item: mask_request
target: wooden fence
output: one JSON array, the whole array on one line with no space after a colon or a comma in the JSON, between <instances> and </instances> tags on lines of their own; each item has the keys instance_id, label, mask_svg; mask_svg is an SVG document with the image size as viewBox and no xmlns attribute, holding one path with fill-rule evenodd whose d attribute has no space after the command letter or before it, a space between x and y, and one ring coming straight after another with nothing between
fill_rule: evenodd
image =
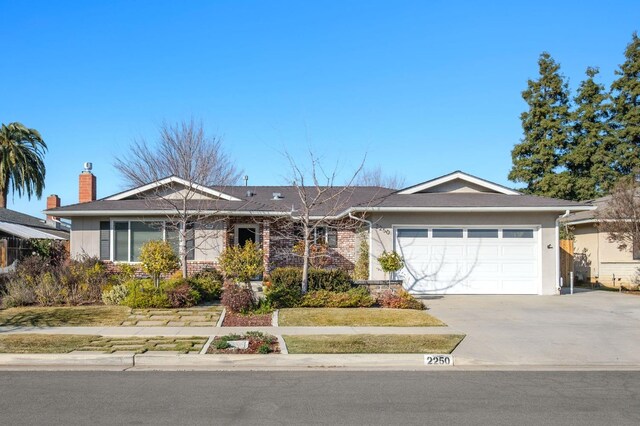
<instances>
[{"instance_id":1,"label":"wooden fence","mask_svg":"<svg viewBox=\"0 0 640 426\"><path fill-rule=\"evenodd\" d=\"M573 272L574 264L574 249L573 240L560 240L560 275L563 279L564 285L569 287L570 272Z\"/></svg>"}]
</instances>

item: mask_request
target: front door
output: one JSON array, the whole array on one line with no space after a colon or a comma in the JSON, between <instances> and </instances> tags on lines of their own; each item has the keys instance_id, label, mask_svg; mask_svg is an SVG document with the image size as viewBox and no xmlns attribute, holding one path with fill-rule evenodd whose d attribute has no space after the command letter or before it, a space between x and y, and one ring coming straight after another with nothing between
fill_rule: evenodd
<instances>
[{"instance_id":1,"label":"front door","mask_svg":"<svg viewBox=\"0 0 640 426\"><path fill-rule=\"evenodd\" d=\"M257 243L257 226L251 225L238 225L236 235L236 240L235 242L237 245L244 246L248 240L254 243Z\"/></svg>"}]
</instances>

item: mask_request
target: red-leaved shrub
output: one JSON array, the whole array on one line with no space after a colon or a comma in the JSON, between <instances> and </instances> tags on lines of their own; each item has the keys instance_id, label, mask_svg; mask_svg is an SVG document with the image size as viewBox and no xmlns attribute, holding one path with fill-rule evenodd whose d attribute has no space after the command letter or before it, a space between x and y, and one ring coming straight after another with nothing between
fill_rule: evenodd
<instances>
[{"instance_id":1,"label":"red-leaved shrub","mask_svg":"<svg viewBox=\"0 0 640 426\"><path fill-rule=\"evenodd\" d=\"M389 289L379 294L377 298L377 302L381 307L399 309L409 309L424 310L425 306L418 300L409 293L403 289L396 291Z\"/></svg>"},{"instance_id":2,"label":"red-leaved shrub","mask_svg":"<svg viewBox=\"0 0 640 426\"><path fill-rule=\"evenodd\" d=\"M221 301L222 305L231 312L246 312L252 310L255 305L255 300L253 291L246 286L233 283L225 283L223 290Z\"/></svg>"}]
</instances>

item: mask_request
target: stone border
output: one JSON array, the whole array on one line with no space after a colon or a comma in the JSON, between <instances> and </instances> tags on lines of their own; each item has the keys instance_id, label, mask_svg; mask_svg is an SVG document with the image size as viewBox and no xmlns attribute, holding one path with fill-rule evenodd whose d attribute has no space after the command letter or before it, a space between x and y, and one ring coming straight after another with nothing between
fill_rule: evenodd
<instances>
[{"instance_id":1,"label":"stone border","mask_svg":"<svg viewBox=\"0 0 640 426\"><path fill-rule=\"evenodd\" d=\"M206 354L211 344L216 336L215 334L210 336L203 346L203 347L199 353L201 355L202 355Z\"/></svg>"},{"instance_id":2,"label":"stone border","mask_svg":"<svg viewBox=\"0 0 640 426\"><path fill-rule=\"evenodd\" d=\"M218 328L223 326L222 325L226 315L226 308L223 308L223 311L222 311L218 320L216 324L217 329Z\"/></svg>"},{"instance_id":3,"label":"stone border","mask_svg":"<svg viewBox=\"0 0 640 426\"><path fill-rule=\"evenodd\" d=\"M280 351L281 354L289 354L287 346L285 341L281 335L276 335L276 337L278 340Z\"/></svg>"},{"instance_id":4,"label":"stone border","mask_svg":"<svg viewBox=\"0 0 640 426\"><path fill-rule=\"evenodd\" d=\"M272 327L278 327L279 317L279 310L274 310L272 314L272 324L271 322Z\"/></svg>"}]
</instances>

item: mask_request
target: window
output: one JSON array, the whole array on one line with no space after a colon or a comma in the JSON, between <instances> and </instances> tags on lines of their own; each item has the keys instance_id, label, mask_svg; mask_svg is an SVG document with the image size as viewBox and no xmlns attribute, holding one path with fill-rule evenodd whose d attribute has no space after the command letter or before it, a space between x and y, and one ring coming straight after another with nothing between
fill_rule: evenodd
<instances>
[{"instance_id":1,"label":"window","mask_svg":"<svg viewBox=\"0 0 640 426\"><path fill-rule=\"evenodd\" d=\"M426 229L398 229L397 232L397 237L400 238L428 238L428 230Z\"/></svg>"},{"instance_id":2,"label":"window","mask_svg":"<svg viewBox=\"0 0 640 426\"><path fill-rule=\"evenodd\" d=\"M100 260L110 260L110 222L106 221L101 221L99 225L100 227L100 239L99 256Z\"/></svg>"},{"instance_id":3,"label":"window","mask_svg":"<svg viewBox=\"0 0 640 426\"><path fill-rule=\"evenodd\" d=\"M330 248L337 248L338 242L337 229L325 226L315 228L313 240L314 244L326 244Z\"/></svg>"},{"instance_id":4,"label":"window","mask_svg":"<svg viewBox=\"0 0 640 426\"><path fill-rule=\"evenodd\" d=\"M503 229L503 238L533 238L533 230L531 229Z\"/></svg>"},{"instance_id":5,"label":"window","mask_svg":"<svg viewBox=\"0 0 640 426\"><path fill-rule=\"evenodd\" d=\"M468 235L467 233L468 238L498 238L498 229L468 229Z\"/></svg>"},{"instance_id":6,"label":"window","mask_svg":"<svg viewBox=\"0 0 640 426\"><path fill-rule=\"evenodd\" d=\"M450 228L452 229L439 228L441 229L434 229L432 230L433 238L463 238L463 230L461 229L456 229Z\"/></svg>"},{"instance_id":7,"label":"window","mask_svg":"<svg viewBox=\"0 0 640 426\"><path fill-rule=\"evenodd\" d=\"M160 221L116 221L113 225L113 260L121 262L138 262L142 246L146 243L153 240L165 240L169 242L176 253L179 254L179 234L178 230L175 226L165 225L165 223ZM100 222L100 258L104 260L110 259L110 241L109 222ZM194 224L188 224L186 236L187 260L193 260L195 249L195 228Z\"/></svg>"}]
</instances>

